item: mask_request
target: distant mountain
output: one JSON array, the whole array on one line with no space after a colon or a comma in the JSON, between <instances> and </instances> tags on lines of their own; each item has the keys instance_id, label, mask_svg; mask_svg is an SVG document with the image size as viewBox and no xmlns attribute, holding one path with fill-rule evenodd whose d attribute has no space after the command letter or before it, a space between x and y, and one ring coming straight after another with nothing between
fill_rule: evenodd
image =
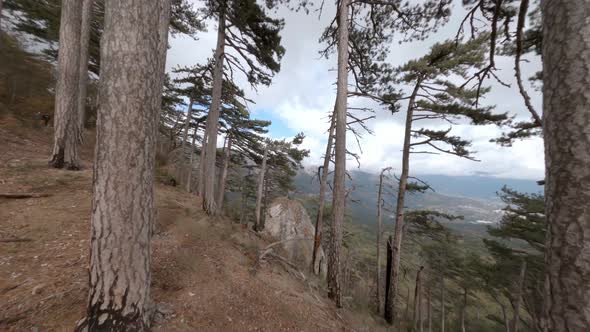
<instances>
[{"instance_id":1,"label":"distant mountain","mask_svg":"<svg viewBox=\"0 0 590 332\"><path fill-rule=\"evenodd\" d=\"M417 178L427 183L433 188L435 192L445 195L460 196L471 198L488 199L497 199L497 194L503 186L507 186L512 189L522 192L531 193L539 193L543 191L543 186L538 185L536 181L530 180L500 178L476 175L470 176L427 175L416 175ZM353 170L351 173L353 178L353 182L361 185L371 183L378 184L378 175L360 171ZM306 173L305 176L315 176L315 185L318 185L317 177L315 168L307 168L301 172ZM307 190L311 190L308 183L302 183L303 189Z\"/></svg>"},{"instance_id":2,"label":"distant mountain","mask_svg":"<svg viewBox=\"0 0 590 332\"><path fill-rule=\"evenodd\" d=\"M483 235L488 225L497 223L502 215L501 209L504 205L495 194L505 185L519 191L535 193L543 189L534 181L507 179L479 176L460 176L426 175L418 178L426 182L435 189L422 194L416 193L407 195L406 206L411 209L430 209L464 217L463 220L453 222L452 228L475 234ZM379 179L378 175L360 171L352 171L347 185L354 188L350 195L348 206L350 216L354 222L359 224L374 225L376 221L377 191ZM297 191L300 196L317 196L319 192L319 182L315 170L307 169L298 173L295 179ZM396 193L395 180L390 180L391 185L384 189L385 206L387 210L384 222L389 223L393 220L393 210L395 205Z\"/></svg>"},{"instance_id":3,"label":"distant mountain","mask_svg":"<svg viewBox=\"0 0 590 332\"><path fill-rule=\"evenodd\" d=\"M480 176L458 176L436 175L419 175L418 178L428 183L437 193L446 194L475 198L490 199L498 198L496 194L503 186L507 186L517 191L529 193L538 193L543 191L543 187L532 180L511 179Z\"/></svg>"}]
</instances>

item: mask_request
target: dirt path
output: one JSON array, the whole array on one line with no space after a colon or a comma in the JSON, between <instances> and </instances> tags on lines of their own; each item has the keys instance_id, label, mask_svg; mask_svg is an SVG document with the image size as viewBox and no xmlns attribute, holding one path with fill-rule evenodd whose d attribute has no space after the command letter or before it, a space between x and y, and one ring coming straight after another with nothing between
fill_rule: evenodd
<instances>
[{"instance_id":1,"label":"dirt path","mask_svg":"<svg viewBox=\"0 0 590 332\"><path fill-rule=\"evenodd\" d=\"M326 301L314 286L315 280L302 282L277 264L265 264L254 273L252 269L259 249L269 242L225 219L209 219L201 212L194 196L181 192L179 188L158 185L156 189L158 218L153 240L152 293L153 299L165 316L160 316L155 325L157 331L343 331L345 325L330 302ZM23 199L0 199L0 330L23 331L36 327L43 331L70 331L84 314L87 290L89 223L91 204L91 148L83 152L85 170L74 172L51 169L46 166L50 148L50 131L39 131L20 135L14 133L15 124L0 118L0 142L7 142L0 145L0 192L36 192L50 195L46 197Z\"/></svg>"}]
</instances>

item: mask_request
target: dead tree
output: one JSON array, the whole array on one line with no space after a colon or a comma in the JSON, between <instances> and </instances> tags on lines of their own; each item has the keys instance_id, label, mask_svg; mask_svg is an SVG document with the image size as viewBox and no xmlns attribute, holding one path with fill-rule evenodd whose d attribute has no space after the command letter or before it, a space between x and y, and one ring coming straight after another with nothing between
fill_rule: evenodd
<instances>
[{"instance_id":1,"label":"dead tree","mask_svg":"<svg viewBox=\"0 0 590 332\"><path fill-rule=\"evenodd\" d=\"M329 173L329 167L332 154L335 124L335 117L332 113L328 135L328 140L324 157L324 162L321 170L320 178L320 188L318 202L318 210L316 219L312 263L311 270L317 275L319 275L320 266L319 261L319 254L322 238L323 218L325 202L325 198L327 190L327 180Z\"/></svg>"}]
</instances>

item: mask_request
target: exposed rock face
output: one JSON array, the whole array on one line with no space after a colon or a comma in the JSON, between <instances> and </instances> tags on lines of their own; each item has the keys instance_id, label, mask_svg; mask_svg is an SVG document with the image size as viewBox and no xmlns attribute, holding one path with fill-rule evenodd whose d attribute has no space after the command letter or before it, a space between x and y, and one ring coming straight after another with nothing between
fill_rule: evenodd
<instances>
[{"instance_id":1,"label":"exposed rock face","mask_svg":"<svg viewBox=\"0 0 590 332\"><path fill-rule=\"evenodd\" d=\"M266 212L264 233L282 241L287 240L291 240L281 244L288 254L287 258L293 263L300 267L302 271L308 272L312 261L313 247L313 240L315 229L303 205L298 201L285 198L278 198L269 207ZM326 262L323 250L320 247L320 272L325 275L326 267Z\"/></svg>"}]
</instances>

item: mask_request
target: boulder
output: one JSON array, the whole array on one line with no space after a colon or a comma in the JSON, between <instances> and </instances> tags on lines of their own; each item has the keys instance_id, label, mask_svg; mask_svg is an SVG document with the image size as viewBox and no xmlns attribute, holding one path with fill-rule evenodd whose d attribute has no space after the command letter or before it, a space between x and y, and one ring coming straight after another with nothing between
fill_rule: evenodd
<instances>
[{"instance_id":1,"label":"boulder","mask_svg":"<svg viewBox=\"0 0 590 332\"><path fill-rule=\"evenodd\" d=\"M286 241L281 244L287 254L287 258L291 262L296 265L304 272L308 272L312 261L313 249L313 240L315 233L315 228L304 206L298 201L285 198L280 198L273 201L269 206L266 212L263 233L275 238L279 241ZM320 248L320 270L323 275L326 271L326 260L322 248Z\"/></svg>"}]
</instances>

